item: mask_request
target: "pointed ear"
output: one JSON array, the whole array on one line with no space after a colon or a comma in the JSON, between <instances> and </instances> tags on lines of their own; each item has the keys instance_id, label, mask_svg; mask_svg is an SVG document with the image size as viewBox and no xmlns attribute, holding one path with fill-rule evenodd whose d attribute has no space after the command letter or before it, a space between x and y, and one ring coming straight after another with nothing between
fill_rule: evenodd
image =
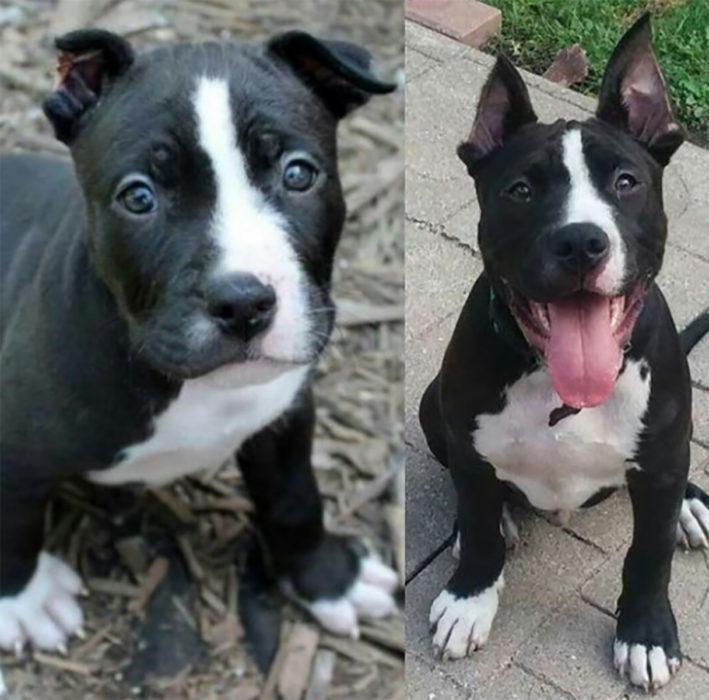
<instances>
[{"instance_id":1,"label":"pointed ear","mask_svg":"<svg viewBox=\"0 0 709 700\"><path fill-rule=\"evenodd\" d=\"M620 40L607 64L601 87L597 112L598 118L631 133L662 165L666 165L684 139L684 131L673 115L668 96L664 79L652 49L649 13L645 13L635 22Z\"/></svg>"},{"instance_id":2,"label":"pointed ear","mask_svg":"<svg viewBox=\"0 0 709 700\"><path fill-rule=\"evenodd\" d=\"M500 54L481 92L473 125L468 139L459 145L457 151L458 156L466 165L471 175L479 161L502 145L523 125L537 121L537 117L533 110L527 89L521 76L515 67L504 55Z\"/></svg>"},{"instance_id":3,"label":"pointed ear","mask_svg":"<svg viewBox=\"0 0 709 700\"><path fill-rule=\"evenodd\" d=\"M55 39L55 45L59 53L57 70L58 81L52 93L48 95L43 104L44 112L52 124L57 138L68 145L76 136L81 118L96 104L110 80L125 72L134 62L133 48L124 39L108 31L95 29L73 31Z\"/></svg>"},{"instance_id":4,"label":"pointed ear","mask_svg":"<svg viewBox=\"0 0 709 700\"><path fill-rule=\"evenodd\" d=\"M275 36L268 41L266 47L269 52L288 64L299 78L321 99L332 114L339 119L354 109L366 103L372 94L383 94L391 92L396 88L396 84L380 81L373 71L371 55L364 49L348 42L320 40L303 31L290 31Z\"/></svg>"}]
</instances>

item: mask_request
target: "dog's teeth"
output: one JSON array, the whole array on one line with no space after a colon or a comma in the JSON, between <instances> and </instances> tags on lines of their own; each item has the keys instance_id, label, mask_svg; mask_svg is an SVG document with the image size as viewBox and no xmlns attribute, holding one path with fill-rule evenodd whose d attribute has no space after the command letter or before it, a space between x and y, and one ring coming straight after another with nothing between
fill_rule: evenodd
<instances>
[{"instance_id":1,"label":"dog's teeth","mask_svg":"<svg viewBox=\"0 0 709 700\"><path fill-rule=\"evenodd\" d=\"M619 324L624 310L625 302L625 297L617 297L612 299L610 305L610 319L611 329L614 330Z\"/></svg>"},{"instance_id":2,"label":"dog's teeth","mask_svg":"<svg viewBox=\"0 0 709 700\"><path fill-rule=\"evenodd\" d=\"M528 304L533 318L545 332L549 332L550 328L550 324L548 316L547 305L529 301Z\"/></svg>"}]
</instances>

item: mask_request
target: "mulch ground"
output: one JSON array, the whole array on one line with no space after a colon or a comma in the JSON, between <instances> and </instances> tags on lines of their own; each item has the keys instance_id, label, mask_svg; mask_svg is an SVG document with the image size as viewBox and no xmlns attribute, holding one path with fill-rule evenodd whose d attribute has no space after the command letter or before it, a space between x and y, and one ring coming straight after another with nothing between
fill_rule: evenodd
<instances>
[{"instance_id":1,"label":"mulch ground","mask_svg":"<svg viewBox=\"0 0 709 700\"><path fill-rule=\"evenodd\" d=\"M285 601L257 600L254 609L278 626L279 650L268 674L260 673L248 651L238 602L249 595L241 575L248 546L256 537L250 521L250 505L236 466L231 464L160 489L141 493L94 488L80 482L63 485L46 514L48 546L79 569L90 592L84 603L87 639L74 641L67 656L26 651L22 659L0 655L7 697L61 700L92 698L227 698L234 699L403 698L403 616L362 626L360 640L337 638L324 632ZM330 530L360 535L403 575L403 91L375 100L343 123L340 133L341 170L349 214L334 276L339 319L332 343L319 364L316 390L319 414L313 461L326 506L326 521ZM53 82L54 56L51 37L79 26L94 25L120 32L140 48L166 42L211 39L261 39L280 29L303 27L317 34L359 42L373 51L382 77L399 78L403 69L403 3L397 0L375 2L239 0L20 0L0 6L0 144L3 150L36 150L67 157L66 149L54 140L38 105Z\"/></svg>"}]
</instances>

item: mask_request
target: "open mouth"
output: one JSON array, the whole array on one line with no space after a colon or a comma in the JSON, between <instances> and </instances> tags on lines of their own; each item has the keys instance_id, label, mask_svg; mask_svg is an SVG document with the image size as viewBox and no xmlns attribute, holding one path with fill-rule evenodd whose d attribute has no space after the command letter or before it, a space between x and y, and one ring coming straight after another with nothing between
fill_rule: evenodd
<instances>
[{"instance_id":1,"label":"open mouth","mask_svg":"<svg viewBox=\"0 0 709 700\"><path fill-rule=\"evenodd\" d=\"M623 351L629 340L642 307L647 284L637 283L628 294L612 297L588 291L580 291L556 301L544 304L529 300L507 285L510 308L527 340L544 355L554 388L566 405L576 408L592 407L601 404L611 393L622 364Z\"/></svg>"}]
</instances>

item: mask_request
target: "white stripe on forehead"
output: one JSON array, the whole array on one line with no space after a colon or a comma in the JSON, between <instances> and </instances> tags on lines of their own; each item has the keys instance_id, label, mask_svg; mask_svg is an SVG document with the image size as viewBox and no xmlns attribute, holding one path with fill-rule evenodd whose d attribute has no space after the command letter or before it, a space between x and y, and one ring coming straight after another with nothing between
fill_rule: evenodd
<instances>
[{"instance_id":1,"label":"white stripe on forehead","mask_svg":"<svg viewBox=\"0 0 709 700\"><path fill-rule=\"evenodd\" d=\"M263 352L280 358L300 356L307 347L308 320L304 273L289 239L286 219L266 201L263 194L249 179L244 155L239 148L235 123L231 107L228 81L224 78L201 76L197 81L193 102L197 120L198 143L211 161L217 193L215 208L209 226L209 233L220 251L214 270L215 275L243 272L251 273L264 283L270 284L275 288L277 299L277 313L272 327L262 341Z\"/></svg>"},{"instance_id":2,"label":"white stripe on forehead","mask_svg":"<svg viewBox=\"0 0 709 700\"><path fill-rule=\"evenodd\" d=\"M232 187L231 195L236 195L236 200L229 198L219 204L232 208L247 206L258 207L260 197L255 197L256 193L248 181L243 155L237 147L237 141L230 101L228 83L223 79L203 77L199 79L195 97L195 106L198 118L198 134L200 144L210 157L217 180L217 186L222 188L218 193L223 195L223 188L228 182Z\"/></svg>"},{"instance_id":3,"label":"white stripe on forehead","mask_svg":"<svg viewBox=\"0 0 709 700\"><path fill-rule=\"evenodd\" d=\"M254 227L267 227L272 235L279 238L285 235L279 216L268 207L261 192L249 180L244 157L237 145L237 135L230 102L228 82L224 79L204 76L198 79L194 102L197 115L198 137L200 145L210 158L218 194L214 216L214 232L218 234L218 241L225 256L221 261L224 272L247 269L248 260L239 260L240 254L248 256L246 249Z\"/></svg>"},{"instance_id":4,"label":"white stripe on forehead","mask_svg":"<svg viewBox=\"0 0 709 700\"><path fill-rule=\"evenodd\" d=\"M583 149L582 137L580 129L574 128L565 132L562 138L563 162L569 174L570 186L565 212L564 225L572 223L593 223L605 232L610 242L610 254L607 264L597 280L598 289L609 294L616 294L620 292L625 270L625 244L616 223L612 209L606 201L601 197L592 181Z\"/></svg>"}]
</instances>

